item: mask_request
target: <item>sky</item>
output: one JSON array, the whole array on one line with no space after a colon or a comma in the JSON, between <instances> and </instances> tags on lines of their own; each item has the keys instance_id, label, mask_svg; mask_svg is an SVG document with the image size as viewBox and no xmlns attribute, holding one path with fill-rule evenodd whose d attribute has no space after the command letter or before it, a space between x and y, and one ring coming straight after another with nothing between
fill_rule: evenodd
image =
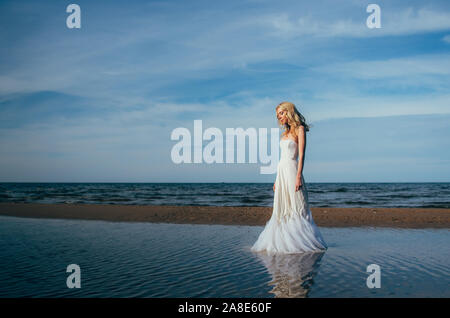
<instances>
[{"instance_id":1,"label":"sky","mask_svg":"<svg viewBox=\"0 0 450 318\"><path fill-rule=\"evenodd\" d=\"M261 163L173 163L171 152L177 141L170 138L175 128L184 127L194 133L194 120L202 120L203 128L214 127L224 132L226 128L279 128L274 109L282 101L292 101L310 124L303 172L306 182L450 182L450 1L360 1L355 0L299 1L234 0L228 1L118 1L114 0L64 1L0 1L0 182L273 182L276 174L260 174ZM66 7L75 2L81 9L81 28L68 28ZM369 3L376 3L381 9L381 28L368 28L366 22L370 14L366 10Z\"/></svg>"}]
</instances>

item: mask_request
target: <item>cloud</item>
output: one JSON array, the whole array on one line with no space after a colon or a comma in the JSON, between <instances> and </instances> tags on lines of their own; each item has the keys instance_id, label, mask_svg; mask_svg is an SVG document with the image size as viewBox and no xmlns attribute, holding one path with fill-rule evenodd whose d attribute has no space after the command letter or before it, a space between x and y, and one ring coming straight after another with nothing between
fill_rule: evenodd
<instances>
[{"instance_id":1,"label":"cloud","mask_svg":"<svg viewBox=\"0 0 450 318\"><path fill-rule=\"evenodd\" d=\"M308 36L331 38L338 37L349 37L358 38L369 37L392 36L408 35L447 30L450 29L450 12L440 11L423 8L414 8L410 7L405 9L385 10L382 7L381 14L381 29L369 29L366 25L366 18L369 17L361 14L356 16L344 18L340 17L333 20L333 16L321 19L311 15L304 15L298 16L286 12L267 16L261 19L267 26L269 30L268 34L272 36L287 38L303 37ZM354 10L350 12L356 12L356 8Z\"/></svg>"},{"instance_id":2,"label":"cloud","mask_svg":"<svg viewBox=\"0 0 450 318\"><path fill-rule=\"evenodd\" d=\"M392 58L381 60L374 60L354 61L324 65L312 68L312 70L324 73L329 73L347 76L360 79L380 79L394 77L399 77L406 78L410 76L425 75L450 75L450 54L433 54L429 55L424 55L396 58Z\"/></svg>"},{"instance_id":3,"label":"cloud","mask_svg":"<svg viewBox=\"0 0 450 318\"><path fill-rule=\"evenodd\" d=\"M434 95L416 96L363 96L342 94L331 92L323 95L320 101L309 102L308 107L311 108L309 119L313 122L327 119L338 118L364 117L368 118L379 117L405 115L446 114L450 114L449 99L450 101L450 94L433 96Z\"/></svg>"},{"instance_id":4,"label":"cloud","mask_svg":"<svg viewBox=\"0 0 450 318\"><path fill-rule=\"evenodd\" d=\"M274 8L269 2L260 4L260 8L246 7L237 12L231 3L210 7L196 3L197 8L186 15L184 4L139 3L123 8L108 4L108 17L99 4L82 4L90 19L85 21L85 28L76 33L57 26L61 21L56 18L59 7L47 4L44 11L49 15L29 37L22 31L27 25L24 21L19 30L11 21L11 30L22 40L9 42L1 55L6 60L7 70L0 71L0 94L46 90L58 90L68 93L83 91L85 96L118 95L117 86L122 88L132 82L136 83L131 93L135 96L157 91L162 86L178 81L202 78L218 77L231 70L245 70L249 65L273 60L294 59L310 60L310 52L304 50L311 45L311 37L323 38L324 43L329 39L340 37L360 38L365 37L414 34L450 29L450 13L444 10L416 7L404 8L382 7L382 30L369 30L364 23L368 14L361 5L339 3L331 13L318 7L314 11L298 1ZM325 3L324 8L332 7L334 3ZM302 41L289 41L298 36ZM1 17L7 17L7 7ZM42 45L42 39L46 39L46 45ZM31 7L22 3L20 7Z\"/></svg>"},{"instance_id":5,"label":"cloud","mask_svg":"<svg viewBox=\"0 0 450 318\"><path fill-rule=\"evenodd\" d=\"M442 39L442 41L446 42L444 43L449 43L450 45L450 35L445 35Z\"/></svg>"}]
</instances>

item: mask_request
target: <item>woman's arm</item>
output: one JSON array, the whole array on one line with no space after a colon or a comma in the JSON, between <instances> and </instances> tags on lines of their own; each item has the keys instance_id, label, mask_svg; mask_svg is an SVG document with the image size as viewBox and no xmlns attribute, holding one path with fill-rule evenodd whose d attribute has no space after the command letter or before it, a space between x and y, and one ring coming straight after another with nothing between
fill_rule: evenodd
<instances>
[{"instance_id":1,"label":"woman's arm","mask_svg":"<svg viewBox=\"0 0 450 318\"><path fill-rule=\"evenodd\" d=\"M304 126L301 125L301 126L297 128L298 144L298 153L299 157L298 160L298 164L296 180L296 190L297 192L302 185L302 181L301 179L304 163L305 153L306 141L306 137L305 133Z\"/></svg>"}]
</instances>

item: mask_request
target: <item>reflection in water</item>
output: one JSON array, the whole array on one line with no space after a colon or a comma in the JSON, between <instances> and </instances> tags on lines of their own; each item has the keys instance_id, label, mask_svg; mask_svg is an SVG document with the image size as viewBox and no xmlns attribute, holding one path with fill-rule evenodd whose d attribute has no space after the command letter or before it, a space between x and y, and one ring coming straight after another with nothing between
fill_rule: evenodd
<instances>
[{"instance_id":1,"label":"reflection in water","mask_svg":"<svg viewBox=\"0 0 450 318\"><path fill-rule=\"evenodd\" d=\"M268 272L272 275L272 279L268 284L274 286L270 292L274 294L276 298L303 298L307 296L313 283L313 278L317 273L324 252L288 254L276 253L269 254L264 252L254 252L267 268Z\"/></svg>"}]
</instances>

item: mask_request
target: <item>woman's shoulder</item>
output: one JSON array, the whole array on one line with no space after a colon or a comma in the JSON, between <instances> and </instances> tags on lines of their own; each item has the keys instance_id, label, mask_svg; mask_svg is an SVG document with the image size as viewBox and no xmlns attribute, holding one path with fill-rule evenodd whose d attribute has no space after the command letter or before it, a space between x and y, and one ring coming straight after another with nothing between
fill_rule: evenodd
<instances>
[{"instance_id":1,"label":"woman's shoulder","mask_svg":"<svg viewBox=\"0 0 450 318\"><path fill-rule=\"evenodd\" d=\"M296 129L297 142L299 145L301 140L305 140L306 142L306 131L307 131L303 125L298 126Z\"/></svg>"},{"instance_id":2,"label":"woman's shoulder","mask_svg":"<svg viewBox=\"0 0 450 318\"><path fill-rule=\"evenodd\" d=\"M306 135L306 131L304 126L302 125L299 126L295 128L295 129L297 137L297 138L301 138Z\"/></svg>"}]
</instances>

